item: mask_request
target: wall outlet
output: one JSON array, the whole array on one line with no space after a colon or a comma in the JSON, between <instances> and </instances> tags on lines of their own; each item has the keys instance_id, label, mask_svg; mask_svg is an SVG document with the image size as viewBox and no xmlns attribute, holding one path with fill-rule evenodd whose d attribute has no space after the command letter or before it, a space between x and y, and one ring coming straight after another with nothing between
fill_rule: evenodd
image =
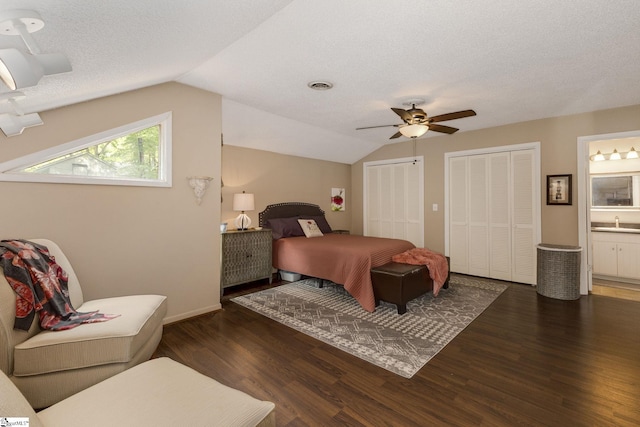
<instances>
[{"instance_id":1,"label":"wall outlet","mask_svg":"<svg viewBox=\"0 0 640 427\"><path fill-rule=\"evenodd\" d=\"M438 211L438 204L433 204L432 206L432 210L435 212Z\"/></svg>"}]
</instances>

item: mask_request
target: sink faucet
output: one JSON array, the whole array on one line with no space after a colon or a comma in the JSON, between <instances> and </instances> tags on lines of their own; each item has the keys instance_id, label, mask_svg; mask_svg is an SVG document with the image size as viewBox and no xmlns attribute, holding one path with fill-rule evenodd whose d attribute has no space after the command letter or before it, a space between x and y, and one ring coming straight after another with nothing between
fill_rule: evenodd
<instances>
[{"instance_id":1,"label":"sink faucet","mask_svg":"<svg viewBox=\"0 0 640 427\"><path fill-rule=\"evenodd\" d=\"M615 227L618 228L619 228L619 218L617 215L615 218Z\"/></svg>"}]
</instances>

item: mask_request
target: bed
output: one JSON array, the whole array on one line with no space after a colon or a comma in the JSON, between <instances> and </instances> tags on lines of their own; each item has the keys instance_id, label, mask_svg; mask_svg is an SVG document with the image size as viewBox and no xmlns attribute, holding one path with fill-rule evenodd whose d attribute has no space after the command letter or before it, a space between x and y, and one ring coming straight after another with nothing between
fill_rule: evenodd
<instances>
[{"instance_id":1,"label":"bed","mask_svg":"<svg viewBox=\"0 0 640 427\"><path fill-rule=\"evenodd\" d=\"M405 240L332 233L324 216L325 212L317 205L300 202L290 202L269 205L259 215L259 226L272 229L274 235L273 248L273 268L297 273L315 278L328 280L341 285L353 296L366 311L373 312L375 308L375 300L370 273L371 267L377 267L391 262L391 257L415 247L412 243ZM309 238L298 232L297 219L313 219L323 233L323 236Z\"/></svg>"}]
</instances>

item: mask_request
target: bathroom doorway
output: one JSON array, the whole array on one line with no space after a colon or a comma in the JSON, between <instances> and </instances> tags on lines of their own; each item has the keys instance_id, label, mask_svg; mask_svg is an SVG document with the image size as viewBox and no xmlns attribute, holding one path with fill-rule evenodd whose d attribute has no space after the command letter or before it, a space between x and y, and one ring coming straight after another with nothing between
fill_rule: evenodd
<instances>
[{"instance_id":1,"label":"bathroom doorway","mask_svg":"<svg viewBox=\"0 0 640 427\"><path fill-rule=\"evenodd\" d=\"M629 299L640 300L640 268L636 271L630 272L626 266L640 266L640 159L635 150L640 150L640 131L587 136L578 138L578 171L577 175L579 208L579 244L583 248L581 290L582 294L590 293Z\"/></svg>"}]
</instances>

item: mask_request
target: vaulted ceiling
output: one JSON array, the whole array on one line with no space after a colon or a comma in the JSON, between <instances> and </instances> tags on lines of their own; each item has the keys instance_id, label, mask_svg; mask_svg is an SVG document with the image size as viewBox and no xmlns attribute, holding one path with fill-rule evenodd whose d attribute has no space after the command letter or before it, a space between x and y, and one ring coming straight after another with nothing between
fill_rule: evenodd
<instances>
[{"instance_id":1,"label":"vaulted ceiling","mask_svg":"<svg viewBox=\"0 0 640 427\"><path fill-rule=\"evenodd\" d=\"M640 2L636 0L525 0L402 0L321 0L178 0L2 0L0 13L22 8L38 11L46 26L32 35L43 52L63 52L74 66L71 73L44 77L38 86L22 90L26 97L18 102L25 112L37 112L168 81L176 81L223 95L223 129L226 144L351 164L385 144L400 141L388 139L397 129L392 127L355 131L359 127L401 123L390 107L406 108L403 103L411 99L425 99L423 108L430 116L473 108L478 116L446 122L461 132L523 121L598 110L640 103ZM0 48L25 47L18 36L0 35ZM332 90L313 91L306 84L319 80L333 83ZM427 132L425 140L441 134Z\"/></svg>"}]
</instances>

